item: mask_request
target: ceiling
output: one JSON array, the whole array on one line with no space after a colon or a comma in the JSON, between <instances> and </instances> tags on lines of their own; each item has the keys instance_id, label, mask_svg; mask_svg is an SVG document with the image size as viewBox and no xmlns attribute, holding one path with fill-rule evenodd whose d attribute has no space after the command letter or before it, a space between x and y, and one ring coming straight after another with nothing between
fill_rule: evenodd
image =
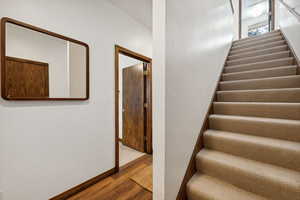
<instances>
[{"instance_id":1,"label":"ceiling","mask_svg":"<svg viewBox=\"0 0 300 200\"><path fill-rule=\"evenodd\" d=\"M136 20L147 27L147 28L152 29L152 0L107 0L109 1L114 5L122 10Z\"/></svg>"}]
</instances>

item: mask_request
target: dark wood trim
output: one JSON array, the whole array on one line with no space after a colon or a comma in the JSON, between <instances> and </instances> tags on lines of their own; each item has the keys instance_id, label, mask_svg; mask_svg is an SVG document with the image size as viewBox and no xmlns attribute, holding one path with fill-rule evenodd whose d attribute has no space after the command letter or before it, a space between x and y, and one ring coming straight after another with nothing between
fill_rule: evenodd
<instances>
[{"instance_id":1,"label":"dark wood trim","mask_svg":"<svg viewBox=\"0 0 300 200\"><path fill-rule=\"evenodd\" d=\"M119 128L120 130L119 123L119 117L120 113L119 112L119 103L120 105L119 98L120 91L119 84L119 54L122 54L151 64L152 63L152 59L130 50L120 46L119 45L115 45L115 169L116 169L118 173L120 169L119 160Z\"/></svg>"},{"instance_id":2,"label":"dark wood trim","mask_svg":"<svg viewBox=\"0 0 300 200\"><path fill-rule=\"evenodd\" d=\"M152 59L143 55L130 50L125 48L118 45L115 45L116 50L121 54L137 59L148 63L152 63Z\"/></svg>"},{"instance_id":3,"label":"dark wood trim","mask_svg":"<svg viewBox=\"0 0 300 200\"><path fill-rule=\"evenodd\" d=\"M200 131L191 157L184 177L181 184L176 200L187 200L186 187L187 183L196 172L197 171L196 166L196 161L195 163L196 156L200 150L204 148L203 137L204 132L209 128L209 117L213 112L213 102L217 100L217 92L219 88L219 84L222 79L222 76L226 63L228 57L233 43L232 43L224 62L223 67L220 74L219 75L217 83L215 88L213 97L212 98L208 109L204 119L202 127Z\"/></svg>"},{"instance_id":4,"label":"dark wood trim","mask_svg":"<svg viewBox=\"0 0 300 200\"><path fill-rule=\"evenodd\" d=\"M6 56L6 60L14 61L18 62L31 64L38 65L48 66L48 63L46 63L38 61L31 60L20 58Z\"/></svg>"},{"instance_id":5,"label":"dark wood trim","mask_svg":"<svg viewBox=\"0 0 300 200\"><path fill-rule=\"evenodd\" d=\"M113 168L85 182L68 190L67 191L60 194L56 196L49 199L50 200L65 200L82 191L104 179L112 175L117 173L117 170L114 168Z\"/></svg>"},{"instance_id":6,"label":"dark wood trim","mask_svg":"<svg viewBox=\"0 0 300 200\"><path fill-rule=\"evenodd\" d=\"M1 52L1 66L0 64L1 70L1 95L3 99L8 100L17 100L15 101L24 100L30 100L51 101L56 101L77 100L88 100L90 96L90 82L89 71L90 73L89 64L89 45L85 43L65 36L46 30L26 23L9 18L5 17L1 19ZM5 90L6 90L5 84L6 74L5 76L6 44L6 23L14 24L15 25L45 34L65 40L81 45L85 47L86 47L86 97L84 98L30 98L32 97L26 98L11 98L6 96Z\"/></svg>"},{"instance_id":7,"label":"dark wood trim","mask_svg":"<svg viewBox=\"0 0 300 200\"><path fill-rule=\"evenodd\" d=\"M153 126L152 115L153 117L152 100L152 63L148 63L150 64L147 64L147 68L148 74L145 78L145 99L148 106L144 109L146 109L145 116L145 130L146 136L145 134L146 139L145 152L149 154L152 154L153 152Z\"/></svg>"}]
</instances>

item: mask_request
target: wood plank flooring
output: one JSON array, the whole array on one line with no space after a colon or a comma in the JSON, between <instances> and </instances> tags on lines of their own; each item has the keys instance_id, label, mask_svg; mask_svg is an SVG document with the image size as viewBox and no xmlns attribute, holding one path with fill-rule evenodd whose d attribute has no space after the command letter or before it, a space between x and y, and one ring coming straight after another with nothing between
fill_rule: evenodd
<instances>
[{"instance_id":1,"label":"wood plank flooring","mask_svg":"<svg viewBox=\"0 0 300 200\"><path fill-rule=\"evenodd\" d=\"M130 163L121 168L119 173L105 179L96 184L89 188L79 193L68 199L69 200L152 200L152 193L146 190L140 186L130 179L130 177L139 172L143 170L143 169L152 165L152 156L146 155Z\"/></svg>"}]
</instances>

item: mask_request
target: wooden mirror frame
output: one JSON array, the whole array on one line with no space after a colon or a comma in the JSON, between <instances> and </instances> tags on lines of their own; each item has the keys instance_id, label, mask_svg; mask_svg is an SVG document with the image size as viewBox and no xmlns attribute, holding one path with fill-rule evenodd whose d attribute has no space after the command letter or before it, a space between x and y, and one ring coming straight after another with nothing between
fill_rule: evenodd
<instances>
[{"instance_id":1,"label":"wooden mirror frame","mask_svg":"<svg viewBox=\"0 0 300 200\"><path fill-rule=\"evenodd\" d=\"M1 19L1 28L0 35L1 41L0 39L1 45L0 51L1 55L1 60L0 64L1 70L1 95L3 99L8 100L30 100L51 101L60 101L73 100L77 100L81 101L88 100L90 95L89 88L89 45L85 43L65 36L40 28L36 27L32 25L21 22L10 18L5 17ZM82 98L45 98L37 97L39 98L29 97L19 97L21 98L15 97L8 97L6 94L6 89L7 89L5 85L6 79L6 73L5 69L6 63L6 24L8 23L13 24L22 27L48 35L65 40L71 42L81 45L85 47L86 47L86 97Z\"/></svg>"}]
</instances>

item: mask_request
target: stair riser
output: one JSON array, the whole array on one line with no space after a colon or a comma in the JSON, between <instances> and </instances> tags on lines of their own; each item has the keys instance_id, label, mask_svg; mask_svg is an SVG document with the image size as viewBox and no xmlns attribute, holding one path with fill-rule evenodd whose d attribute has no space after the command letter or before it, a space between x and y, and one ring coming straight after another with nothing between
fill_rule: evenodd
<instances>
[{"instance_id":1,"label":"stair riser","mask_svg":"<svg viewBox=\"0 0 300 200\"><path fill-rule=\"evenodd\" d=\"M270 178L267 178L259 176L255 173L242 170L235 168L230 165L227 165L220 161L216 160L206 157L197 156L196 163L197 169L202 172L208 175L218 178L241 188L254 193L264 196L273 200L299 200L299 192L295 191L297 189L293 188L285 187L285 185L278 183ZM281 192L274 192L279 191Z\"/></svg>"},{"instance_id":2,"label":"stair riser","mask_svg":"<svg viewBox=\"0 0 300 200\"><path fill-rule=\"evenodd\" d=\"M242 49L231 50L230 55L231 56L236 55L242 53L246 53L256 51L263 50L271 48L280 46L285 45L286 45L286 41L282 40L282 41L275 42L267 44L261 45L256 46Z\"/></svg>"},{"instance_id":3,"label":"stair riser","mask_svg":"<svg viewBox=\"0 0 300 200\"><path fill-rule=\"evenodd\" d=\"M214 113L217 114L227 115L246 116L258 117L273 118L285 119L296 120L300 120L300 105L290 104L236 104L222 104L214 103L213 106Z\"/></svg>"},{"instance_id":4,"label":"stair riser","mask_svg":"<svg viewBox=\"0 0 300 200\"><path fill-rule=\"evenodd\" d=\"M229 56L228 59L230 61L238 59L240 59L248 57L253 57L263 55L269 54L276 53L283 51L287 51L288 50L288 46L284 45L285 46L282 46L274 48L264 50L260 51L255 51L247 53L238 54L234 56Z\"/></svg>"},{"instance_id":5,"label":"stair riser","mask_svg":"<svg viewBox=\"0 0 300 200\"><path fill-rule=\"evenodd\" d=\"M294 60L292 57L291 59L277 60L261 63L245 65L241 65L233 67L225 67L224 70L225 73L229 73L240 72L252 70L266 69L271 68L285 66L292 65L294 64Z\"/></svg>"},{"instance_id":6,"label":"stair riser","mask_svg":"<svg viewBox=\"0 0 300 200\"><path fill-rule=\"evenodd\" d=\"M297 77L278 78L257 80L249 81L243 81L225 82L221 82L219 86L219 87L221 91L232 90L243 90L262 89L267 89L286 88L300 88L300 76L295 76Z\"/></svg>"},{"instance_id":7,"label":"stair riser","mask_svg":"<svg viewBox=\"0 0 300 200\"><path fill-rule=\"evenodd\" d=\"M296 142L300 142L300 122L294 121L291 123L278 122L274 123L273 121L267 120L263 121L255 120L244 119L218 118L210 118L209 123L210 129L232 132L251 135L271 138L278 139L286 140Z\"/></svg>"},{"instance_id":8,"label":"stair riser","mask_svg":"<svg viewBox=\"0 0 300 200\"><path fill-rule=\"evenodd\" d=\"M218 200L268 200L264 198L236 187L228 183L223 182L220 180L197 172L188 183L187 186L187 192L188 200L213 200L211 199ZM201 190L198 189L201 188Z\"/></svg>"},{"instance_id":9,"label":"stair riser","mask_svg":"<svg viewBox=\"0 0 300 200\"><path fill-rule=\"evenodd\" d=\"M223 74L222 77L222 81L230 81L248 79L264 78L273 77L278 77L283 76L296 75L297 73L297 68L295 67L283 67L285 68L280 68L267 70L254 72L250 72L234 74Z\"/></svg>"},{"instance_id":10,"label":"stair riser","mask_svg":"<svg viewBox=\"0 0 300 200\"><path fill-rule=\"evenodd\" d=\"M255 46L260 45L263 43L265 44L269 44L275 42L277 42L283 40L282 36L277 36L279 37L274 37L266 39L267 40L259 41L255 41L244 44L238 45L232 47L232 50L239 50Z\"/></svg>"},{"instance_id":11,"label":"stair riser","mask_svg":"<svg viewBox=\"0 0 300 200\"><path fill-rule=\"evenodd\" d=\"M283 52L274 54L270 54L256 57L240 59L239 60L229 61L227 63L227 67L238 65L240 65L254 63L260 62L267 61L275 59L286 58L291 56L290 52L286 51L288 52Z\"/></svg>"},{"instance_id":12,"label":"stair riser","mask_svg":"<svg viewBox=\"0 0 300 200\"><path fill-rule=\"evenodd\" d=\"M206 148L218 151L245 158L279 166L294 170L300 171L300 147L295 143L289 142L285 142L289 144L285 144L279 142L282 140L268 140L262 141L261 137L253 137L243 136L247 139L240 138L234 134L226 133L227 132L215 133L207 131L204 137L204 143ZM289 147L290 143L293 147Z\"/></svg>"},{"instance_id":13,"label":"stair riser","mask_svg":"<svg viewBox=\"0 0 300 200\"><path fill-rule=\"evenodd\" d=\"M265 39L276 36L282 36L281 33L282 32L277 31L279 32L270 33L259 36L257 36L246 38L236 41L233 42L234 46L236 44L240 44L247 43L253 41L265 40Z\"/></svg>"},{"instance_id":14,"label":"stair riser","mask_svg":"<svg viewBox=\"0 0 300 200\"><path fill-rule=\"evenodd\" d=\"M217 92L217 95L218 101L223 102L285 102L296 103L300 102L300 89L292 89L290 90L278 90L248 91L244 91L224 92Z\"/></svg>"}]
</instances>

